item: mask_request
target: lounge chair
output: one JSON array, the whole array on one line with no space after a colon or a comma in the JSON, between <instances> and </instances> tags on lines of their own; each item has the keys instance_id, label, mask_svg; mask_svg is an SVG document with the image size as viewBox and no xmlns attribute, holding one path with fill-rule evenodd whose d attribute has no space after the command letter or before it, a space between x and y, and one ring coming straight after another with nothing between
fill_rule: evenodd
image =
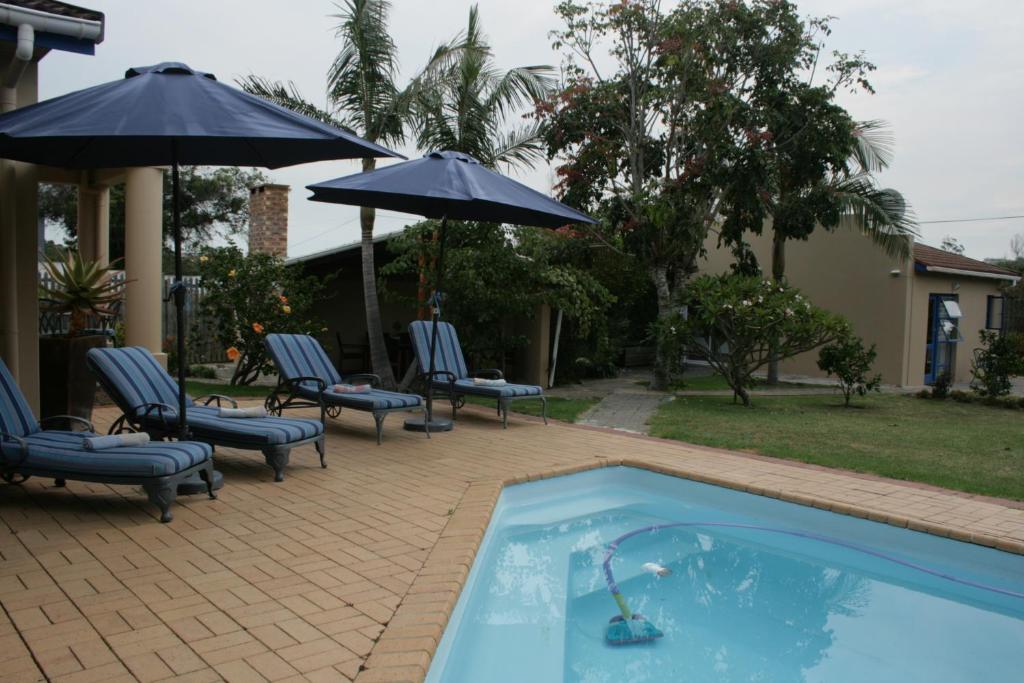
<instances>
[{"instance_id":1,"label":"lounge chair","mask_svg":"<svg viewBox=\"0 0 1024 683\"><path fill-rule=\"evenodd\" d=\"M123 348L95 348L87 353L87 364L97 375L101 384L124 414L111 426L111 434L126 425L136 430L148 432L155 439L174 438L178 432L178 386L147 349L140 347ZM275 481L280 482L292 448L312 443L319 454L322 467L326 467L323 426L315 420L271 417L236 418L219 416L223 401L237 408L237 402L226 396L211 395L188 400L187 420L191 438L215 446L261 451L267 463L275 471Z\"/></svg>"},{"instance_id":2,"label":"lounge chair","mask_svg":"<svg viewBox=\"0 0 1024 683\"><path fill-rule=\"evenodd\" d=\"M343 407L372 413L376 424L377 444L382 442L382 427L385 417L392 412L420 410L424 401L421 396L383 390L379 388L381 381L377 375L368 374L350 375L343 380L318 341L311 336L299 334L267 334L265 345L276 366L279 376L279 385L266 401L266 411L279 415L284 409L304 407L319 407L324 424L327 417L337 417ZM343 383L369 383L372 389L364 393L340 393L332 388Z\"/></svg>"},{"instance_id":3,"label":"lounge chair","mask_svg":"<svg viewBox=\"0 0 1024 683\"><path fill-rule=\"evenodd\" d=\"M85 439L98 436L92 424L83 418L72 416L53 416L38 422L4 362L0 359L0 476L10 484L21 484L31 476L53 478L57 486L64 486L67 479L110 484L141 485L150 501L161 510L161 522L170 522L172 518L170 507L175 502L178 485L197 472L206 483L209 497L214 499L212 449L207 444L194 442L158 443L126 447L116 447L93 451L85 447ZM46 429L47 425L59 422L66 424L76 422L88 431L69 431Z\"/></svg>"},{"instance_id":4,"label":"lounge chair","mask_svg":"<svg viewBox=\"0 0 1024 683\"><path fill-rule=\"evenodd\" d=\"M451 401L453 420L458 408L464 406L464 397L469 395L495 399L503 427L507 428L509 404L514 400L535 399L542 401L542 417L547 425L547 402L541 386L506 383L500 386L474 383L475 378L495 380L503 380L503 373L497 369L487 369L470 372L467 367L455 328L449 323L439 321L435 354L435 375L429 385L433 391L447 397ZM428 321L414 321L408 326L417 361L419 376L425 379L429 373L432 322Z\"/></svg>"}]
</instances>

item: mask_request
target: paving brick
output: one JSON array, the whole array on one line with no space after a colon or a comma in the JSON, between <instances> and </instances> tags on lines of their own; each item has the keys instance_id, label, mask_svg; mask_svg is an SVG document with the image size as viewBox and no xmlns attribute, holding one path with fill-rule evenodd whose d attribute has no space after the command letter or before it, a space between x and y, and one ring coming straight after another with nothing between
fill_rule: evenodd
<instances>
[{"instance_id":1,"label":"paving brick","mask_svg":"<svg viewBox=\"0 0 1024 683\"><path fill-rule=\"evenodd\" d=\"M433 440L389 426L382 447L374 444L372 424L365 415L345 413L328 424L329 469L321 470L311 448L296 449L284 483L274 484L259 455L218 448L218 465L229 482L216 501L182 498L172 525L156 524L143 494L136 488L70 482L60 505L43 505L55 492L34 479L13 491L0 516L18 534L0 535L0 596L13 621L0 614L0 665L4 680L37 680L41 676L18 633L31 644L51 679L114 682L120 680L356 680L361 683L421 681L469 570L503 485L621 463L977 543L1024 553L1024 510L1019 505L873 478L590 428L553 424L549 427L519 416L503 431L490 412L467 408L456 432ZM107 428L117 412L101 406L93 414L101 429Z\"/></svg>"}]
</instances>

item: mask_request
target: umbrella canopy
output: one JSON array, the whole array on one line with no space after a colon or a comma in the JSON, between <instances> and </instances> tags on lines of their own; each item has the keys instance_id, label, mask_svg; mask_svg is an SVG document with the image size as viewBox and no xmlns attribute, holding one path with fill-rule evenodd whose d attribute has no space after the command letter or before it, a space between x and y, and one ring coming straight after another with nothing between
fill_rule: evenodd
<instances>
[{"instance_id":1,"label":"umbrella canopy","mask_svg":"<svg viewBox=\"0 0 1024 683\"><path fill-rule=\"evenodd\" d=\"M212 74L196 71L179 62L167 62L155 65L128 69L123 79L91 87L21 108L0 116L0 157L66 168L93 168L181 164L257 166L271 168L329 159L401 156L395 152L217 81Z\"/></svg>"},{"instance_id":2,"label":"umbrella canopy","mask_svg":"<svg viewBox=\"0 0 1024 683\"><path fill-rule=\"evenodd\" d=\"M432 384L435 373L435 358L440 310L440 293L444 272L445 228L448 219L516 224L552 228L576 222L597 223L592 218L520 183L490 170L470 155L451 151L438 151L427 154L423 158L307 186L314 193L311 200L401 211L441 220L435 291L432 297L433 304L426 414L423 419L406 420L406 428L427 431L446 431L452 428L452 421L435 419L432 412Z\"/></svg>"},{"instance_id":3,"label":"umbrella canopy","mask_svg":"<svg viewBox=\"0 0 1024 683\"><path fill-rule=\"evenodd\" d=\"M595 223L594 219L516 181L494 172L469 155L457 152L440 151L427 154L422 158L307 186L314 193L310 200L379 208L415 214L435 219L472 220L555 228L574 222Z\"/></svg>"},{"instance_id":4,"label":"umbrella canopy","mask_svg":"<svg viewBox=\"0 0 1024 683\"><path fill-rule=\"evenodd\" d=\"M123 79L77 91L0 115L0 158L75 169L172 165L173 234L175 245L175 284L172 288L177 316L177 335L180 438L187 438L185 378L185 292L182 284L179 164L260 166L271 168L329 159L402 156L385 148L217 81L212 74L197 71L180 62L166 62L151 66L130 68Z\"/></svg>"}]
</instances>

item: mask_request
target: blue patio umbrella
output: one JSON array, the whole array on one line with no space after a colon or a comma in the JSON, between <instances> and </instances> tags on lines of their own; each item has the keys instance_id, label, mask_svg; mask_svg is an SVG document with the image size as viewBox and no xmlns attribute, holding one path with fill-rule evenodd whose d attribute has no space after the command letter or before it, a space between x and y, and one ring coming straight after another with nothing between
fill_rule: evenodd
<instances>
[{"instance_id":1,"label":"blue patio umbrella","mask_svg":"<svg viewBox=\"0 0 1024 683\"><path fill-rule=\"evenodd\" d=\"M331 159L402 156L385 148L217 81L214 75L194 70L182 63L166 62L151 66L130 68L123 79L91 87L18 109L0 116L0 158L74 169L168 165L172 167L175 282L172 288L177 316L177 347L181 438L187 438L184 323L185 291L182 283L179 164L257 166L271 168Z\"/></svg>"},{"instance_id":2,"label":"blue patio umbrella","mask_svg":"<svg viewBox=\"0 0 1024 683\"><path fill-rule=\"evenodd\" d=\"M443 265L447 221L451 219L516 224L550 228L556 228L572 223L597 223L593 218L486 167L470 155L451 151L436 151L418 159L307 186L314 193L310 200L393 210L441 220L435 290L432 296L432 325L428 388L435 370L435 355ZM432 391L428 389L426 418L405 422L408 429L439 431L451 429L453 423L432 416Z\"/></svg>"}]
</instances>

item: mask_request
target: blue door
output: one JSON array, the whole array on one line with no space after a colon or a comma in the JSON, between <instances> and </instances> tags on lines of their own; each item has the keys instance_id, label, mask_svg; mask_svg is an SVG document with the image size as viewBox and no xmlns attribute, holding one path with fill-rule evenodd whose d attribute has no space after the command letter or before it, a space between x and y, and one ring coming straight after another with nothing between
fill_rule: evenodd
<instances>
[{"instance_id":1,"label":"blue door","mask_svg":"<svg viewBox=\"0 0 1024 683\"><path fill-rule=\"evenodd\" d=\"M952 378L954 374L957 345L961 340L959 333L959 320L962 316L958 302L958 296L954 294L930 294L924 377L925 384L934 384L942 374L947 373Z\"/></svg>"}]
</instances>

